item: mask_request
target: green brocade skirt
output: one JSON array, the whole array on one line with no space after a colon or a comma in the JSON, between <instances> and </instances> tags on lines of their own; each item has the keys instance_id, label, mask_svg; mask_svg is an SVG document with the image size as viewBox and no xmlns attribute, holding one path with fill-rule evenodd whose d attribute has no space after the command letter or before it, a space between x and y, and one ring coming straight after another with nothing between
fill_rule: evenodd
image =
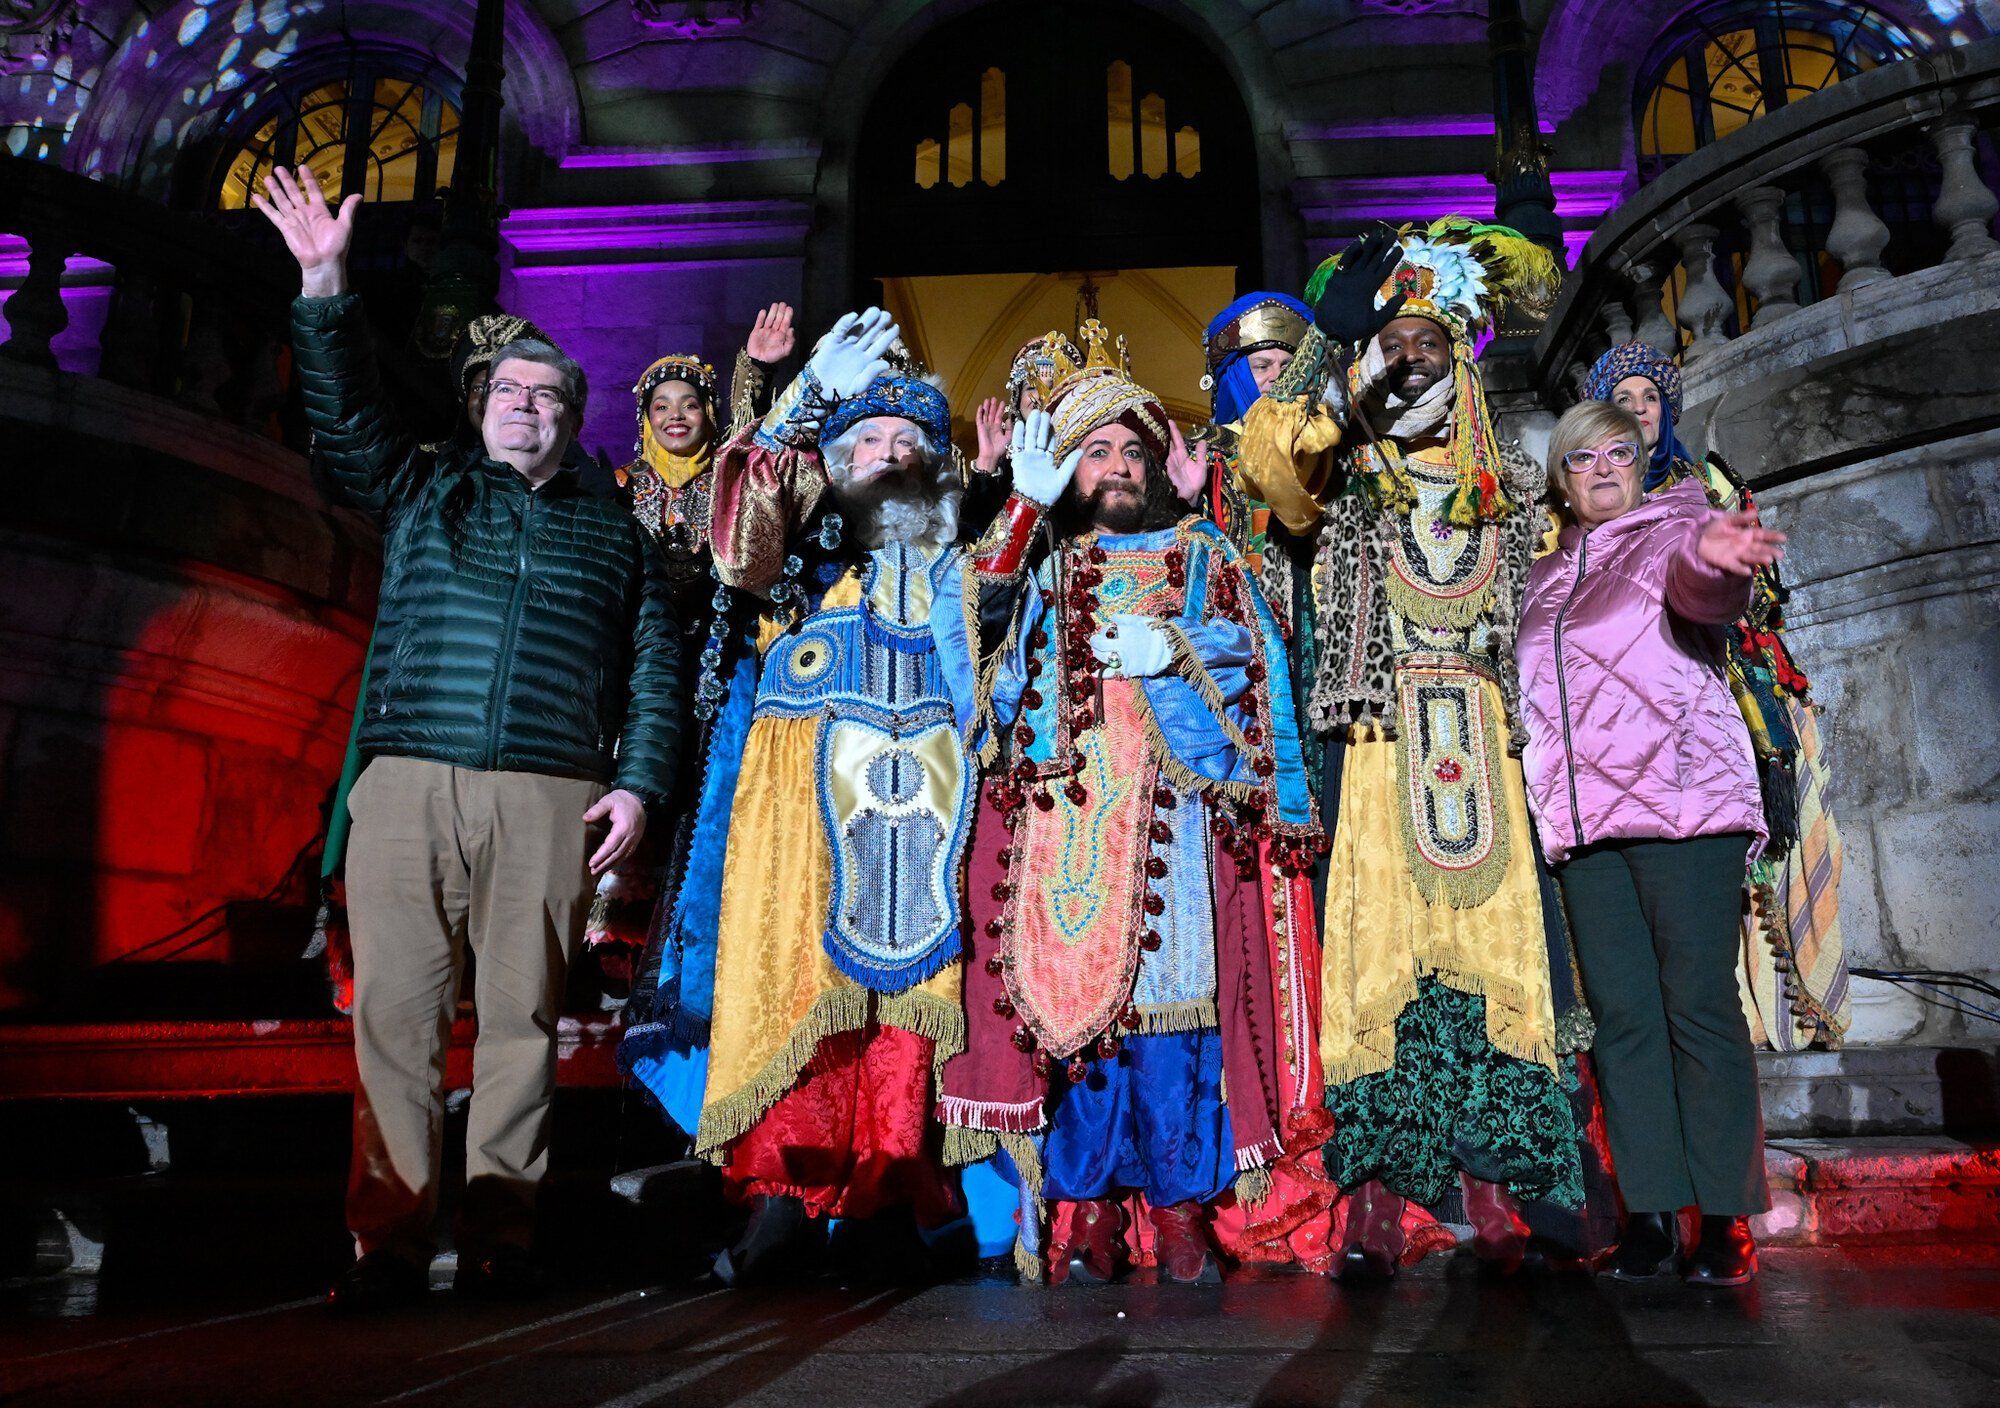
<instances>
[{"instance_id":1,"label":"green brocade skirt","mask_svg":"<svg viewBox=\"0 0 2000 1408\"><path fill-rule=\"evenodd\" d=\"M1437 1204L1458 1189L1458 1172L1505 1185L1517 1198L1579 1208L1584 1196L1576 1123L1562 1077L1544 1066L1501 1054L1487 1040L1484 997L1459 992L1432 978L1422 978L1417 997L1397 1016L1395 1062L1389 1070L1328 1087L1327 1101L1336 1129L1323 1151L1329 1174L1345 1189L1376 1178L1395 1193L1422 1204Z\"/></svg>"}]
</instances>

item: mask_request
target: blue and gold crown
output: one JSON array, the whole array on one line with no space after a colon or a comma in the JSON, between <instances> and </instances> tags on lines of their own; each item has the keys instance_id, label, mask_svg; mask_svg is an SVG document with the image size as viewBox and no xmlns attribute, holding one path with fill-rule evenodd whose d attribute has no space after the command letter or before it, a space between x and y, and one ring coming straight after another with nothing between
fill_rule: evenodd
<instances>
[{"instance_id":1,"label":"blue and gold crown","mask_svg":"<svg viewBox=\"0 0 2000 1408\"><path fill-rule=\"evenodd\" d=\"M950 442L950 417L947 397L935 384L919 375L896 372L875 381L860 395L838 402L821 429L822 443L836 438L862 420L880 416L899 417L920 426L939 450L947 450Z\"/></svg>"}]
</instances>

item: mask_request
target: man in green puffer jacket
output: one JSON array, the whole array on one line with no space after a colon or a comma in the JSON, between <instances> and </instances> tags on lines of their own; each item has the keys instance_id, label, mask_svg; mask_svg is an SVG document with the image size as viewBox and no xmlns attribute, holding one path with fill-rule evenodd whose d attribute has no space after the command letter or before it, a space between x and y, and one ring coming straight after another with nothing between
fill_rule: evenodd
<instances>
[{"instance_id":1,"label":"man in green puffer jacket","mask_svg":"<svg viewBox=\"0 0 2000 1408\"><path fill-rule=\"evenodd\" d=\"M331 213L310 171L277 169L257 200L302 266L302 297L293 306L294 346L315 452L343 500L377 514L384 527L384 570L374 656L358 739L367 766L352 792L347 885L355 971L353 1018L358 1074L347 1214L359 1257L330 1295L337 1310L373 1309L418 1299L427 1288L439 1175L444 1057L466 943L476 956L476 1040L456 1286L467 1294L510 1295L534 1290L539 1278L530 1255L535 1197L546 1167L559 998L587 912L589 879L628 855L674 781L679 739L678 641L666 577L645 536L620 502L588 494L560 464L580 422L586 389L581 369L546 341L520 339L495 352L481 420L482 446L419 447L385 407L362 307L347 288L345 262L358 196ZM593 850L589 828L607 828Z\"/></svg>"}]
</instances>

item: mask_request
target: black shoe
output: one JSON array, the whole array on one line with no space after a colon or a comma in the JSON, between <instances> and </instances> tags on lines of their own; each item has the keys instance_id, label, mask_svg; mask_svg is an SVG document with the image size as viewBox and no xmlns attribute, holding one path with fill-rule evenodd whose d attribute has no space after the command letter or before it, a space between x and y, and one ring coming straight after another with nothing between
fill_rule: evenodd
<instances>
[{"instance_id":1,"label":"black shoe","mask_svg":"<svg viewBox=\"0 0 2000 1408\"><path fill-rule=\"evenodd\" d=\"M516 1246L501 1246L476 1256L461 1254L454 1278L453 1291L471 1300L514 1301L533 1298L547 1290L547 1279L544 1270L527 1249Z\"/></svg>"},{"instance_id":2,"label":"black shoe","mask_svg":"<svg viewBox=\"0 0 2000 1408\"><path fill-rule=\"evenodd\" d=\"M720 1254L713 1264L714 1275L726 1286L742 1288L801 1277L816 1269L826 1245L826 1221L810 1217L802 1200L792 1196L758 1197L749 1225L736 1245Z\"/></svg>"},{"instance_id":3,"label":"black shoe","mask_svg":"<svg viewBox=\"0 0 2000 1408\"><path fill-rule=\"evenodd\" d=\"M1615 1279L1630 1281L1643 1280L1671 1272L1674 1268L1678 1251L1678 1214L1674 1212L1635 1212L1628 1215L1623 1235L1609 1257L1608 1270Z\"/></svg>"},{"instance_id":4,"label":"black shoe","mask_svg":"<svg viewBox=\"0 0 2000 1408\"><path fill-rule=\"evenodd\" d=\"M1699 1241L1683 1273L1683 1279L1690 1285L1722 1287L1739 1286L1751 1280L1757 1273L1756 1247L1745 1216L1705 1216L1701 1217L1701 1231Z\"/></svg>"},{"instance_id":5,"label":"black shoe","mask_svg":"<svg viewBox=\"0 0 2000 1408\"><path fill-rule=\"evenodd\" d=\"M425 1298L429 1290L429 1269L388 1251L378 1250L360 1257L338 1278L328 1292L327 1303L334 1312L342 1314L363 1314L391 1310L414 1304Z\"/></svg>"}]
</instances>

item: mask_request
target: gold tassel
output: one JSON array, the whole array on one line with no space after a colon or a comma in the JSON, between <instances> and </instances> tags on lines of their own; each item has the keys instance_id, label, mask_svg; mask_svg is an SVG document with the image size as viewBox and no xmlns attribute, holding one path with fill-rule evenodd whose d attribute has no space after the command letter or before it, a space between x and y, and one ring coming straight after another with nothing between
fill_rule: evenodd
<instances>
[{"instance_id":1,"label":"gold tassel","mask_svg":"<svg viewBox=\"0 0 2000 1408\"><path fill-rule=\"evenodd\" d=\"M1235 1180L1234 1191L1239 1205L1247 1209L1254 1209L1268 1200L1273 1192L1274 1182L1268 1167L1259 1166L1241 1171Z\"/></svg>"}]
</instances>

